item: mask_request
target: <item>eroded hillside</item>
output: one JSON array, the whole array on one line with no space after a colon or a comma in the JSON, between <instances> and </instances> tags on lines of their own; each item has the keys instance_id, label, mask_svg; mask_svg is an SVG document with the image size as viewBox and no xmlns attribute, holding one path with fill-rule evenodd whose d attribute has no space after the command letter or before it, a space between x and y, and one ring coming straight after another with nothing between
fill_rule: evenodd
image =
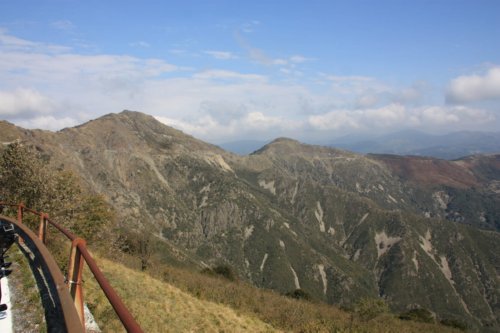
<instances>
[{"instance_id":1,"label":"eroded hillside","mask_svg":"<svg viewBox=\"0 0 500 333\"><path fill-rule=\"evenodd\" d=\"M232 265L243 278L258 286L286 292L301 288L317 298L332 303L348 305L363 296L382 296L397 312L420 306L434 311L439 318L464 319L476 328L499 329L500 307L499 301L500 237L498 233L477 228L498 229L498 156L476 157L453 162L381 156L365 156L330 148L306 145L287 139L278 139L249 156L237 156L195 139L160 123L150 116L128 111L106 116L77 127L56 132L26 131L2 122L1 140L5 142L18 138L35 145L54 166L63 166L76 170L91 189L104 194L120 213L125 226L153 234L164 249L169 249L163 258L202 266L223 263Z\"/></svg>"}]
</instances>

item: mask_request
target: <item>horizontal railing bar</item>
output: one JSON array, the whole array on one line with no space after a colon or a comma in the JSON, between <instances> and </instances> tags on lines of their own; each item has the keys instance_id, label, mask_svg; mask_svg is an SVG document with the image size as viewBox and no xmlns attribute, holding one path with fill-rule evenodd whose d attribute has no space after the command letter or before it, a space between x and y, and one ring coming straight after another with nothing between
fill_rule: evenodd
<instances>
[{"instance_id":1,"label":"horizontal railing bar","mask_svg":"<svg viewBox=\"0 0 500 333\"><path fill-rule=\"evenodd\" d=\"M39 213L39 212L32 209L28 208L24 206L23 205L23 210L31 213L35 215L39 215L42 213Z\"/></svg>"},{"instance_id":2,"label":"horizontal railing bar","mask_svg":"<svg viewBox=\"0 0 500 333\"><path fill-rule=\"evenodd\" d=\"M12 204L8 203L0 202L0 206L4 206L17 207L20 205L18 204Z\"/></svg>"},{"instance_id":3,"label":"horizontal railing bar","mask_svg":"<svg viewBox=\"0 0 500 333\"><path fill-rule=\"evenodd\" d=\"M77 236L71 232L55 222L50 219L47 219L47 222L54 226L57 229L62 233L70 240L72 241L77 238ZM41 216L43 213L37 211L23 206L23 211L26 211L38 216ZM0 206L5 206L16 207L20 206L17 204L13 204L0 202Z\"/></svg>"},{"instance_id":4,"label":"horizontal railing bar","mask_svg":"<svg viewBox=\"0 0 500 333\"><path fill-rule=\"evenodd\" d=\"M47 219L48 224L49 223L57 229L62 233L70 240L72 241L76 239L77 237L77 236L66 229L53 221L49 219Z\"/></svg>"},{"instance_id":5,"label":"horizontal railing bar","mask_svg":"<svg viewBox=\"0 0 500 333\"><path fill-rule=\"evenodd\" d=\"M0 215L0 219L6 221L15 225L25 241L28 239L33 243L46 266L54 282L58 296L62 309L65 325L68 333L84 333L84 329L80 321L72 300L67 288L64 277L55 260L46 247L28 227L11 218Z\"/></svg>"},{"instance_id":6,"label":"horizontal railing bar","mask_svg":"<svg viewBox=\"0 0 500 333\"><path fill-rule=\"evenodd\" d=\"M105 277L95 261L84 244L79 243L77 246L89 268L115 311L115 312L128 332L137 333L142 333L142 330L121 299ZM46 221L52 225L70 240L73 241L78 238L77 236L52 220L46 218ZM23 210L31 213L35 215L41 216L44 214L32 209L27 208L22 204ZM20 204L13 204L0 202L0 206L20 207ZM22 225L23 228L29 230L26 226ZM39 242L38 237L36 240ZM71 304L74 308L72 301Z\"/></svg>"},{"instance_id":7,"label":"horizontal railing bar","mask_svg":"<svg viewBox=\"0 0 500 333\"><path fill-rule=\"evenodd\" d=\"M124 303L112 287L100 269L91 255L88 251L85 245L81 244L77 244L78 247L87 264L98 283L113 307L116 313L126 328L128 332L142 332L142 330L128 310Z\"/></svg>"}]
</instances>

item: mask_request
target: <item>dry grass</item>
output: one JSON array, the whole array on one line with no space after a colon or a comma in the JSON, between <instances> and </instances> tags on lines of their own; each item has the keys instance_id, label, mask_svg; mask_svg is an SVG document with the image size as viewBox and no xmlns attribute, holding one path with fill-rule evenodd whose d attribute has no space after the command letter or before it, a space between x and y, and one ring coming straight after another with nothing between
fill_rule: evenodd
<instances>
[{"instance_id":1,"label":"dry grass","mask_svg":"<svg viewBox=\"0 0 500 333\"><path fill-rule=\"evenodd\" d=\"M156 278L149 275L105 259L97 260L111 283L122 297L146 332L271 332L276 331L301 332L458 332L447 327L435 324L429 324L400 320L391 314L384 314L368 321L364 321L347 312L327 304L294 300L271 291L259 289L242 282L231 282L224 279L163 265L156 265L152 273ZM106 332L118 331L121 326L117 320L111 320L114 314L101 293L96 291L95 283L89 280L85 285L89 306Z\"/></svg>"},{"instance_id":2,"label":"dry grass","mask_svg":"<svg viewBox=\"0 0 500 333\"><path fill-rule=\"evenodd\" d=\"M99 266L103 268L105 274L115 289L126 302L129 308L145 332L276 332L271 326L254 317L240 314L229 307L199 299L188 294L177 288L153 278L146 274L125 267L105 259L98 259ZM87 304L93 313L103 332L117 332L124 331L102 292L97 288L97 284L91 277L90 279L88 271L85 286L85 296Z\"/></svg>"},{"instance_id":3,"label":"dry grass","mask_svg":"<svg viewBox=\"0 0 500 333\"><path fill-rule=\"evenodd\" d=\"M260 289L243 282L236 283L220 278L163 265L157 265L151 273L160 277L165 281L199 298L227 305L243 313L256 316L265 322L279 329L290 332L420 332L458 332L441 325L420 323L400 320L391 314L384 314L368 321L364 321L351 313L321 302L314 302L292 299L279 294L273 291Z\"/></svg>"},{"instance_id":4,"label":"dry grass","mask_svg":"<svg viewBox=\"0 0 500 333\"><path fill-rule=\"evenodd\" d=\"M347 312L323 303L314 303L287 298L271 291L258 289L242 282L237 283L191 271L160 265L155 267L154 273L155 277L110 260L97 257L97 262L110 282L126 304L145 332L276 332L280 331L295 332L459 332L439 325L397 320L392 314L383 314L369 321L364 321ZM84 296L103 332L126 332L90 272L86 269L85 273ZM30 281L28 274L20 278L26 285L20 287L19 292L27 296L33 295L22 299L30 299L26 305L30 308L39 303L32 280ZM44 328L43 317L39 312L29 320L31 328L25 327L27 332L36 332ZM29 267L16 267L16 273L29 272ZM15 263L22 263L24 259L15 254Z\"/></svg>"}]
</instances>

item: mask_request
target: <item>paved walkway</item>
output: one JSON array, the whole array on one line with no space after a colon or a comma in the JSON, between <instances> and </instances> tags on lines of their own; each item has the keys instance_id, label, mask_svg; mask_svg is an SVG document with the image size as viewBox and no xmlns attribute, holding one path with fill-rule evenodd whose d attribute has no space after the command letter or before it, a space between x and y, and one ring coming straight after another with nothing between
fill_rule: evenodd
<instances>
[{"instance_id":1,"label":"paved walkway","mask_svg":"<svg viewBox=\"0 0 500 333\"><path fill-rule=\"evenodd\" d=\"M6 304L9 308L5 311L0 312L0 332L5 333L13 333L12 322L11 304L10 299L10 293L8 285L8 281L7 277L5 277L0 279L1 284L1 288L2 294L1 303Z\"/></svg>"}]
</instances>

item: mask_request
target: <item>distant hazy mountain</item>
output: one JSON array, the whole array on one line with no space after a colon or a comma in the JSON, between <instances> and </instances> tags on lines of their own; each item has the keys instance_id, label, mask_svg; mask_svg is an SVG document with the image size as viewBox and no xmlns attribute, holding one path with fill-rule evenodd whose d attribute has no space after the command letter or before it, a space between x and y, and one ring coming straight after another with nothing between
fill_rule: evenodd
<instances>
[{"instance_id":1,"label":"distant hazy mountain","mask_svg":"<svg viewBox=\"0 0 500 333\"><path fill-rule=\"evenodd\" d=\"M361 153L373 153L427 156L448 159L455 159L470 155L482 153L496 153L500 152L500 132L473 132L465 131L457 132L441 135L434 135L412 130L407 130L376 137L360 139L354 136L346 136L335 140L329 145Z\"/></svg>"},{"instance_id":2,"label":"distant hazy mountain","mask_svg":"<svg viewBox=\"0 0 500 333\"><path fill-rule=\"evenodd\" d=\"M55 132L22 129L0 121L0 143L18 139L34 145L48 159L49 167L65 166L74 170L90 188L102 194L119 212L123 226L154 235L158 242L157 256L166 262L178 261L199 267L224 263L232 266L243 279L257 286L276 290L283 293L300 288L318 300L349 306L362 297L383 297L395 311L401 312L420 307L433 311L438 318L466 321L474 331L499 332L500 325L500 155L478 155L454 161L432 158L385 155L363 155L332 148L305 144L286 138L277 139L247 156L238 156L201 141L160 123L152 117L134 111L108 115L79 126ZM410 133L414 139L398 140L397 136L387 139L400 149L423 139L419 133ZM412 150L426 148L413 144Z\"/></svg>"},{"instance_id":3,"label":"distant hazy mountain","mask_svg":"<svg viewBox=\"0 0 500 333\"><path fill-rule=\"evenodd\" d=\"M257 150L269 142L270 141L250 140L238 140L240 141L235 141L218 144L218 146L222 148L227 151L241 155L247 155Z\"/></svg>"}]
</instances>

